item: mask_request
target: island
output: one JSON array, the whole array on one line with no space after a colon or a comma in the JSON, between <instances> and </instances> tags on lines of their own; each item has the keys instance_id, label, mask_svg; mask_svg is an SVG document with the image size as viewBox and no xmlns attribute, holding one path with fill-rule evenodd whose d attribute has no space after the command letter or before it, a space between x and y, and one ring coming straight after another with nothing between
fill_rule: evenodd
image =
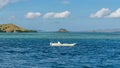
<instances>
[{"instance_id":1,"label":"island","mask_svg":"<svg viewBox=\"0 0 120 68\"><path fill-rule=\"evenodd\" d=\"M93 30L87 31L89 32L102 33L120 33L120 28L115 28L111 29L103 29Z\"/></svg>"},{"instance_id":2,"label":"island","mask_svg":"<svg viewBox=\"0 0 120 68\"><path fill-rule=\"evenodd\" d=\"M0 32L21 32L19 33L24 32L36 32L38 31L32 30L28 30L18 26L14 24L10 24L12 23L8 24L0 24Z\"/></svg>"},{"instance_id":3,"label":"island","mask_svg":"<svg viewBox=\"0 0 120 68\"><path fill-rule=\"evenodd\" d=\"M62 28L57 31L58 32L70 32L67 30Z\"/></svg>"}]
</instances>

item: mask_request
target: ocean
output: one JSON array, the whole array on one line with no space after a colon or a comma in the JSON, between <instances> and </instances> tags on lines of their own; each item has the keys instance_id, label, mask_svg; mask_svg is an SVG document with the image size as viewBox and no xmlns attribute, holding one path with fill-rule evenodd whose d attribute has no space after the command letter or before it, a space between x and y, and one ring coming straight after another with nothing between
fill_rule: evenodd
<instances>
[{"instance_id":1,"label":"ocean","mask_svg":"<svg viewBox=\"0 0 120 68\"><path fill-rule=\"evenodd\" d=\"M0 68L120 68L120 33L0 33ZM78 44L72 47L52 47L48 44L52 41L53 42L57 42L59 41L63 43L76 43Z\"/></svg>"}]
</instances>

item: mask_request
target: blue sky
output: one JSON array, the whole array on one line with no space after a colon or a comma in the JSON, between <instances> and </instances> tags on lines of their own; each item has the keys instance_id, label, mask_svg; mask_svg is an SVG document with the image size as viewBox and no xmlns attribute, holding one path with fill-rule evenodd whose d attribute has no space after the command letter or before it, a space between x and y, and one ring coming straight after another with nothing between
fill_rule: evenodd
<instances>
[{"instance_id":1,"label":"blue sky","mask_svg":"<svg viewBox=\"0 0 120 68\"><path fill-rule=\"evenodd\" d=\"M69 30L70 31L85 31L103 29L110 29L119 28L120 24L120 0L87 0L89 1L83 0L0 0L0 24L11 23L15 24L22 27L29 29L41 30L46 31L55 31L61 28L64 28Z\"/></svg>"}]
</instances>

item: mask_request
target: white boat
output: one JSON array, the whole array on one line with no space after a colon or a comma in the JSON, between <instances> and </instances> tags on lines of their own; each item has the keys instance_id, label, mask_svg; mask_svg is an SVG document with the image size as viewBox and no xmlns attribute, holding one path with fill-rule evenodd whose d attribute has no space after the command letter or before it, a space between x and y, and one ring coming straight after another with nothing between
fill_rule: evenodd
<instances>
[{"instance_id":1,"label":"white boat","mask_svg":"<svg viewBox=\"0 0 120 68\"><path fill-rule=\"evenodd\" d=\"M50 42L50 46L73 46L77 44L75 43L72 44L64 43L63 44L59 42L56 43Z\"/></svg>"}]
</instances>

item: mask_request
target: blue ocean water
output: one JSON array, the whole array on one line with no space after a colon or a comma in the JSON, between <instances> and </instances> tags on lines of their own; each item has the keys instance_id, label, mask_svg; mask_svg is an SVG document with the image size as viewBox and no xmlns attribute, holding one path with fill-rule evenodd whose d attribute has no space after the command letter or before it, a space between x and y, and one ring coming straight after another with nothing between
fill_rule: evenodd
<instances>
[{"instance_id":1,"label":"blue ocean water","mask_svg":"<svg viewBox=\"0 0 120 68\"><path fill-rule=\"evenodd\" d=\"M118 33L0 33L0 68L120 68L120 34ZM72 47L52 47L49 45L50 41L56 42L59 41L63 43L77 43L77 45Z\"/></svg>"}]
</instances>

